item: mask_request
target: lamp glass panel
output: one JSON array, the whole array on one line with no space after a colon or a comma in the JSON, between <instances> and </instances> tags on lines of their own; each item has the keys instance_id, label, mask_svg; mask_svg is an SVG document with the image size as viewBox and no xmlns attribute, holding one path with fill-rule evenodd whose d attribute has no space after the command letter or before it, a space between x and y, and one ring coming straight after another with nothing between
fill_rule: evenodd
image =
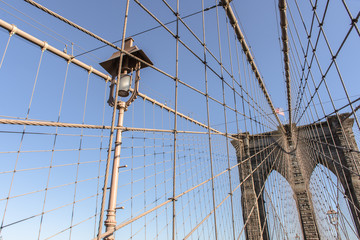
<instances>
[{"instance_id":1,"label":"lamp glass panel","mask_svg":"<svg viewBox=\"0 0 360 240\"><path fill-rule=\"evenodd\" d=\"M123 97L127 97L129 95L129 91L131 82L131 76L129 75L122 75L120 80L119 91L119 96Z\"/></svg>"}]
</instances>

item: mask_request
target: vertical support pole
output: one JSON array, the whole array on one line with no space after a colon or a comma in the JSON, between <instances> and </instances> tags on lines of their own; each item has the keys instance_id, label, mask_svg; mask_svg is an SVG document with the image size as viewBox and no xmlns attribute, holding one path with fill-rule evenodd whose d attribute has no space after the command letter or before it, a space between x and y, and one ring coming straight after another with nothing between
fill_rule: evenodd
<instances>
[{"instance_id":1,"label":"vertical support pole","mask_svg":"<svg viewBox=\"0 0 360 240\"><path fill-rule=\"evenodd\" d=\"M217 240L218 238L216 211L215 191L214 184L214 174L213 167L212 150L212 146L210 124L210 116L209 97L208 92L207 65L207 55L206 44L205 25L204 4L204 0L202 0L202 17L203 39L204 61L204 71L205 75L204 77L205 83L204 81L205 87L205 93L207 117L208 132L209 150L210 165L211 179L212 199L213 207L214 225L214 229L215 239Z\"/></svg>"},{"instance_id":2,"label":"vertical support pole","mask_svg":"<svg viewBox=\"0 0 360 240\"><path fill-rule=\"evenodd\" d=\"M179 0L177 0L176 19L176 63L175 68L176 70L175 88L175 101L174 132L174 142L173 163L173 194L171 199L172 201L172 208L173 212L172 221L172 240L176 240L176 203L175 205L176 198L175 200L176 192L176 175L177 153L177 125L178 103L178 84L179 78L178 80L179 62Z\"/></svg>"},{"instance_id":3,"label":"vertical support pole","mask_svg":"<svg viewBox=\"0 0 360 240\"><path fill-rule=\"evenodd\" d=\"M113 109L112 115L111 128L109 140L109 144L107 157L105 174L104 181L104 185L100 215L98 232L97 239L97 240L101 239L99 237L102 232L103 223L103 219L105 206L106 197L108 181L108 176L110 164L111 152L113 137L116 114L116 106L114 106ZM128 16L129 10L129 6L130 0L127 0L126 3L125 15L124 20L124 25L123 29L122 38L121 50L124 50L125 46L125 40L127 25ZM120 75L122 70L123 54L121 51L120 56L118 73L118 77L116 85L115 96L115 101L117 101L120 81Z\"/></svg>"},{"instance_id":4,"label":"vertical support pole","mask_svg":"<svg viewBox=\"0 0 360 240\"><path fill-rule=\"evenodd\" d=\"M116 221L116 205L118 185L119 171L120 158L122 139L122 129L117 129L116 132L115 148L114 153L114 158L112 170L112 174L110 191L109 202L109 206L107 212L107 218L105 222L106 232L111 231L115 231ZM123 127L123 122L125 107L125 102L119 102L118 122L117 127ZM113 233L111 235L105 238L105 240L113 240L114 238ZM111 149L108 150L111 151Z\"/></svg>"}]
</instances>

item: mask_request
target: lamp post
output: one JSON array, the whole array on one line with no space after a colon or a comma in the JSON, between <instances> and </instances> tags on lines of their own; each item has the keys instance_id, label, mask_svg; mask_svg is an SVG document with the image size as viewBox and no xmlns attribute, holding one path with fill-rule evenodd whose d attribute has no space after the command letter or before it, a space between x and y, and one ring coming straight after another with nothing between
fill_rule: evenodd
<instances>
[{"instance_id":1,"label":"lamp post","mask_svg":"<svg viewBox=\"0 0 360 240\"><path fill-rule=\"evenodd\" d=\"M137 98L140 78L140 69L149 66L128 55L126 55L120 52L115 52L109 59L99 64L112 76L110 88L110 93L108 101L109 105L118 109L118 120L117 127L121 127L123 126L124 113L133 101ZM117 195L119 174L120 162L120 156L122 140L122 129L117 128L116 132L116 136L111 180L109 200L107 212L107 219L105 220L106 232L111 231L115 231L116 223L116 209ZM153 64L143 51L132 45L134 41L131 37L125 40L125 45L124 50L129 53L137 57L151 65ZM132 84L132 74L135 70L135 81L133 90L130 96L130 87ZM117 100L118 96L123 97L129 97L127 101ZM113 240L114 238L113 234L105 238L107 240ZM118 93L114 95L114 91L118 90ZM120 75L120 79L115 79L119 77ZM115 85L119 84L119 86Z\"/></svg>"},{"instance_id":2,"label":"lamp post","mask_svg":"<svg viewBox=\"0 0 360 240\"><path fill-rule=\"evenodd\" d=\"M340 239L340 236L338 230L338 213L334 210L330 209L326 214L328 215L329 221L331 224L335 226L337 237L336 239Z\"/></svg>"}]
</instances>

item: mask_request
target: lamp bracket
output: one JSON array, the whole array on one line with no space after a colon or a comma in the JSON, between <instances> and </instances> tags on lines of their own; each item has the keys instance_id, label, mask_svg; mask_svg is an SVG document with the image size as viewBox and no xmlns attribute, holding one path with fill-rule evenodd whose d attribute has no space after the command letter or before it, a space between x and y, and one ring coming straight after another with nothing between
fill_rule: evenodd
<instances>
[{"instance_id":1,"label":"lamp bracket","mask_svg":"<svg viewBox=\"0 0 360 240\"><path fill-rule=\"evenodd\" d=\"M135 77L135 83L134 88L132 92L132 94L128 100L126 101L125 106L125 112L127 109L129 105L137 98L138 94L139 87L140 75L140 70L141 64L142 63L138 62L135 67L135 72L136 70Z\"/></svg>"}]
</instances>

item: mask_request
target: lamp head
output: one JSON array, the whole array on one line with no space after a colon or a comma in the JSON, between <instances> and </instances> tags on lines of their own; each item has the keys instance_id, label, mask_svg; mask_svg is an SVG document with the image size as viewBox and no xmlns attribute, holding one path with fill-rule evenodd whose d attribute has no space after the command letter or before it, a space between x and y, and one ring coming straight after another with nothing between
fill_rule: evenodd
<instances>
[{"instance_id":1,"label":"lamp head","mask_svg":"<svg viewBox=\"0 0 360 240\"><path fill-rule=\"evenodd\" d=\"M337 212L334 210L330 209L326 214L328 215L330 223L334 225L336 225L338 220L337 217Z\"/></svg>"},{"instance_id":2,"label":"lamp head","mask_svg":"<svg viewBox=\"0 0 360 240\"><path fill-rule=\"evenodd\" d=\"M111 57L105 61L100 63L101 66L113 77L117 76L118 75L118 71L120 59L120 51L116 51L118 52L113 53ZM133 46L134 39L130 38L129 38L125 40L125 45L124 50L128 53L129 53L142 60L150 65L153 65L152 61L151 61L143 51L136 46ZM121 70L122 68L122 73L131 69L134 69L136 65L139 61L136 59L124 53L123 58L122 65ZM140 69L145 68L149 65L142 63L141 62Z\"/></svg>"},{"instance_id":3,"label":"lamp head","mask_svg":"<svg viewBox=\"0 0 360 240\"><path fill-rule=\"evenodd\" d=\"M135 69L136 73L134 90L129 98L126 102L126 106L128 106L135 100L138 93L139 83L140 77L140 69L145 68L149 65L154 65L151 61L142 50L138 49L138 47L133 45L134 40L131 38L127 38L124 43L124 50L126 53L121 54L120 51L113 53L111 57L107 60L99 64L112 76L112 81L110 87L110 93L108 102L110 106L118 106L118 99L114 96L124 97L128 97L130 94L130 88L132 85L132 73ZM114 80L120 75L120 79L118 81ZM120 67L120 58L122 55L122 61ZM118 87L115 86L117 82L120 83ZM117 87L118 90L117 94L114 92ZM121 68L121 72L119 72L119 68ZM129 54L133 56L127 55Z\"/></svg>"}]
</instances>

